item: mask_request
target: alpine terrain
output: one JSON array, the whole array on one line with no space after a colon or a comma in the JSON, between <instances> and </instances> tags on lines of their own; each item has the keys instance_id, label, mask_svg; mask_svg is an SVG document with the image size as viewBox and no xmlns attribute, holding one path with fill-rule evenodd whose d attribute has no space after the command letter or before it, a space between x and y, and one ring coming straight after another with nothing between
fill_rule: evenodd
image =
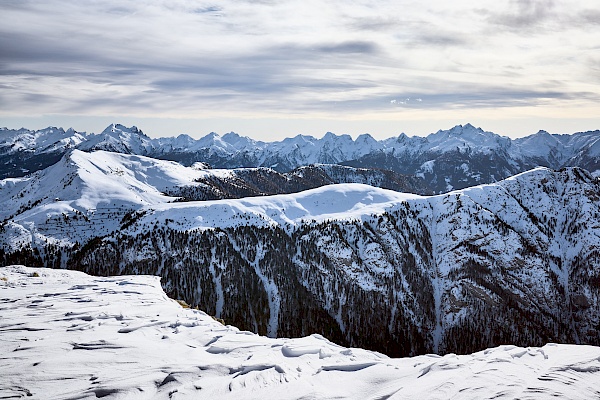
<instances>
[{"instance_id":1,"label":"alpine terrain","mask_svg":"<svg viewBox=\"0 0 600 400\"><path fill-rule=\"evenodd\" d=\"M299 191L278 183L277 195L234 198L262 192L266 183L255 193L242 185L239 193L232 189L244 171L211 170L124 152L69 150L53 165L32 174L0 180L0 259L3 265L20 264L80 270L95 275L147 274L160 276L166 293L238 327L271 337L297 337L318 333L344 346L357 346L397 356L431 353L468 353L503 344L538 347L550 342L600 345L600 182L585 169L576 167L557 170L540 167L491 184L481 185L434 196L423 196L356 183L334 183ZM306 172L272 175L291 183ZM339 167L315 166L330 178ZM353 175L370 182L360 169L350 169ZM197 201L210 191L216 200ZM128 149L150 149L151 141ZM479 131L466 127L462 134Z\"/></svg>"},{"instance_id":2,"label":"alpine terrain","mask_svg":"<svg viewBox=\"0 0 600 400\"><path fill-rule=\"evenodd\" d=\"M485 183L492 183L539 166L555 169L566 167L581 167L593 173L600 168L600 131L579 132L572 134L550 134L544 131L526 137L513 140L475 127L469 124L456 126L448 130L441 130L426 137L409 137L405 134L378 141L368 134L361 135L354 140L348 135L325 134L321 139L302 135L276 142L257 141L231 132L222 136L212 133L198 140L186 135L176 137L151 139L135 126L130 128L114 123L97 135L52 127L36 131L24 129L15 130L0 128L0 178L23 176L54 164L69 150L75 148L85 151L103 150L176 161L187 166L200 162L218 168L268 167L280 172L289 172L299 167L315 164L338 164L362 168L390 170L400 174L415 176L423 180L424 192L441 193Z\"/></svg>"}]
</instances>

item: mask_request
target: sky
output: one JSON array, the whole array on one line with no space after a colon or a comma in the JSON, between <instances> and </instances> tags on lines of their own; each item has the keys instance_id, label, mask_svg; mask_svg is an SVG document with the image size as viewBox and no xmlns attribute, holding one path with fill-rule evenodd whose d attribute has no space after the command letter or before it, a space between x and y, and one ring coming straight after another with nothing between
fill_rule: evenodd
<instances>
[{"instance_id":1,"label":"sky","mask_svg":"<svg viewBox=\"0 0 600 400\"><path fill-rule=\"evenodd\" d=\"M600 129L600 2L585 0L453 0L345 0L254 0L193 1L189 0L113 0L57 1L1 0L0 9L0 127L38 129L49 126L72 127L79 131L99 132L112 122L138 126L151 137L173 136L183 132L199 138L212 131L219 133L234 132L261 140L278 140L301 133L319 137L328 131L355 136L365 132L381 139L401 134L423 135L466 122L508 137L524 136L543 129L555 134Z\"/></svg>"}]
</instances>

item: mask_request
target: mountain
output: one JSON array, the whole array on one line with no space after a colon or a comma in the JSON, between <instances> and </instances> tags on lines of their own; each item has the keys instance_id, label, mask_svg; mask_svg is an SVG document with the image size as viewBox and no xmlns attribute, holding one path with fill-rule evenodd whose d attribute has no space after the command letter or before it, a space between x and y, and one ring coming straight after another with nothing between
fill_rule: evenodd
<instances>
[{"instance_id":1,"label":"mountain","mask_svg":"<svg viewBox=\"0 0 600 400\"><path fill-rule=\"evenodd\" d=\"M386 170L366 169L328 164L312 165L301 167L287 173L281 173L269 168L242 168L227 170L207 170L196 179L193 185L181 185L167 191L168 195L178 197L178 201L209 200L240 198L244 197L294 193L331 184L342 183L361 183L392 190L422 194L431 194L424 184L423 180L417 177L404 175Z\"/></svg>"},{"instance_id":2,"label":"mountain","mask_svg":"<svg viewBox=\"0 0 600 400\"><path fill-rule=\"evenodd\" d=\"M6 265L15 263L82 270L97 275L143 274L160 275L166 292L239 327L273 337L299 337L317 332L343 345L363 347L396 356L430 353L466 353L507 343L537 347L549 342L600 344L600 205L600 182L580 167L555 170L540 167L502 181L435 196L407 194L357 183L333 184L297 193L210 201L175 202L178 198L164 194L172 187L199 185L202 174L231 174L231 170L199 170L140 156L101 152L87 153L76 150L48 169L29 176L0 180L0 259Z\"/></svg>"},{"instance_id":3,"label":"mountain","mask_svg":"<svg viewBox=\"0 0 600 400\"><path fill-rule=\"evenodd\" d=\"M22 128L18 130L9 130L5 128L0 128L0 179L8 177L19 177L45 168L57 162L68 151L85 142L87 137L86 132L78 132L72 129L66 131L61 128L51 127L37 131L33 131Z\"/></svg>"},{"instance_id":4,"label":"mountain","mask_svg":"<svg viewBox=\"0 0 600 400\"><path fill-rule=\"evenodd\" d=\"M119 124L112 124L99 134L89 136L87 140L79 145L77 149L88 151L102 150L127 154L146 155L154 152L153 144L151 139L135 126L128 128Z\"/></svg>"},{"instance_id":5,"label":"mountain","mask_svg":"<svg viewBox=\"0 0 600 400\"><path fill-rule=\"evenodd\" d=\"M2 354L0 398L105 399L258 399L408 399L537 398L596 398L598 394L600 347L557 344L525 348L506 345L467 355L430 355L395 359L363 349L342 347L318 335L292 339L272 339L223 325L201 311L186 308L165 296L156 277L146 276L94 277L79 272L10 266L0 269L0 304L2 315L0 350Z\"/></svg>"},{"instance_id":6,"label":"mountain","mask_svg":"<svg viewBox=\"0 0 600 400\"><path fill-rule=\"evenodd\" d=\"M54 233L56 221L70 216L84 224L83 230L77 233L77 239L81 242L95 236L106 234L119 227L119 220L110 223L111 216L118 215L122 216L144 206L181 201L236 198L269 194L290 193L336 183L361 183L390 188L391 190L420 192L425 190L418 179L404 176L388 171L378 171L339 166L321 165L302 167L288 174L282 174L270 169L264 168L224 170L186 167L176 162L153 159L148 157L110 152L100 150L89 153L74 149L51 167L22 178L9 178L0 181L0 196L3 209L0 213L0 221L7 226L26 215L33 220L40 230L48 229ZM65 236L72 235L67 229Z\"/></svg>"},{"instance_id":7,"label":"mountain","mask_svg":"<svg viewBox=\"0 0 600 400\"><path fill-rule=\"evenodd\" d=\"M406 175L413 175L424 179L428 191L442 193L484 183L493 183L518 173L540 166L556 169L571 166L581 167L594 173L600 170L600 131L581 132L570 135L550 134L544 131L522 138L512 140L470 125L458 125L448 130L441 130L426 137L409 137L403 134L395 138L378 141L366 133L353 140L350 136L327 133L322 139L301 135L276 142L255 141L232 132L222 136L212 133L198 140L183 134L177 137L151 139L136 127L128 128L114 123L100 134L82 135L71 130L70 145L55 146L51 157L23 158L37 152L42 145L23 137L41 135L43 131L9 130L5 128L1 130L0 177L18 177L46 167L57 161L71 146L85 151L104 150L176 161L188 167L200 161L216 168L268 167L283 173L311 164L338 164L360 168L389 170ZM19 142L20 146L10 147L14 142Z\"/></svg>"}]
</instances>

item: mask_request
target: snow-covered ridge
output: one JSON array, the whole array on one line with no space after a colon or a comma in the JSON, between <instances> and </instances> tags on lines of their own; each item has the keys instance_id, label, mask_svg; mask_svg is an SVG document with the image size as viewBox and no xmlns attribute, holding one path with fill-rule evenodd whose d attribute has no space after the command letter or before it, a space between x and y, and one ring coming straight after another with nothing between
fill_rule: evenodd
<instances>
[{"instance_id":1,"label":"snow-covered ridge","mask_svg":"<svg viewBox=\"0 0 600 400\"><path fill-rule=\"evenodd\" d=\"M339 346L318 335L295 339L269 339L220 324L202 311L186 309L164 295L155 276L92 277L79 272L9 266L0 269L0 306L2 310L0 352L3 356L0 366L0 398L105 399L195 399L201 398L238 399L276 398L281 399L401 399L539 398L556 397L574 399L596 398L600 390L600 351L599 347L549 344L541 348L497 347L469 355L423 356L400 359L391 359L379 353Z\"/></svg>"},{"instance_id":2,"label":"snow-covered ridge","mask_svg":"<svg viewBox=\"0 0 600 400\"><path fill-rule=\"evenodd\" d=\"M421 196L377 188L362 184L349 183L330 185L293 194L203 202L193 202L170 204L162 204L149 208L139 223L148 224L169 219L177 221L179 229L208 229L240 226L246 224L261 226L297 226L305 222L319 222L329 220L359 220L371 214L379 214L403 201L421 198Z\"/></svg>"},{"instance_id":3,"label":"snow-covered ridge","mask_svg":"<svg viewBox=\"0 0 600 400\"><path fill-rule=\"evenodd\" d=\"M236 171L228 170L205 170L182 166L178 163L141 156L103 151L85 152L74 149L59 162L46 169L23 178L8 178L0 181L0 219L20 232L26 226L34 227L32 241L63 238L56 230L56 225L65 217L79 219L71 229L63 231L65 238L72 237L82 243L90 237L108 233L118 228L124 215L139 210L149 214L168 215L160 218L175 219L179 221L189 220L190 214L195 216L187 228L205 227L210 228L229 226L251 216L262 223L295 224L304 219L317 220L358 217L365 214L380 212L392 203L417 196L373 187L361 184L345 184L329 186L297 194L208 202L172 203L178 198L164 194L182 187L190 188L206 186L200 182L204 179L233 179ZM11 234L6 234L1 236L5 241Z\"/></svg>"}]
</instances>

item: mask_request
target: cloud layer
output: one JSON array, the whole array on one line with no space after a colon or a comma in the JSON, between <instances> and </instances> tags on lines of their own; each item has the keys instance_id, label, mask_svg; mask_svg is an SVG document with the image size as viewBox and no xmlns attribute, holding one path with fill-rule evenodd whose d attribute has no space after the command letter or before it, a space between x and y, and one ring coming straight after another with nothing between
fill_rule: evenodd
<instances>
[{"instance_id":1,"label":"cloud layer","mask_svg":"<svg viewBox=\"0 0 600 400\"><path fill-rule=\"evenodd\" d=\"M508 2L482 1L354 1L223 0L218 2L176 0L36 1L8 1L0 3L3 20L0 29L0 116L57 114L74 115L119 115L174 118L262 117L341 118L349 115L374 119L415 118L415 110L432 116L435 112L493 110L503 113L535 110L574 109L571 118L577 118L577 110L588 114L600 102L598 66L598 10L591 10L587 0L513 0Z\"/></svg>"}]
</instances>

